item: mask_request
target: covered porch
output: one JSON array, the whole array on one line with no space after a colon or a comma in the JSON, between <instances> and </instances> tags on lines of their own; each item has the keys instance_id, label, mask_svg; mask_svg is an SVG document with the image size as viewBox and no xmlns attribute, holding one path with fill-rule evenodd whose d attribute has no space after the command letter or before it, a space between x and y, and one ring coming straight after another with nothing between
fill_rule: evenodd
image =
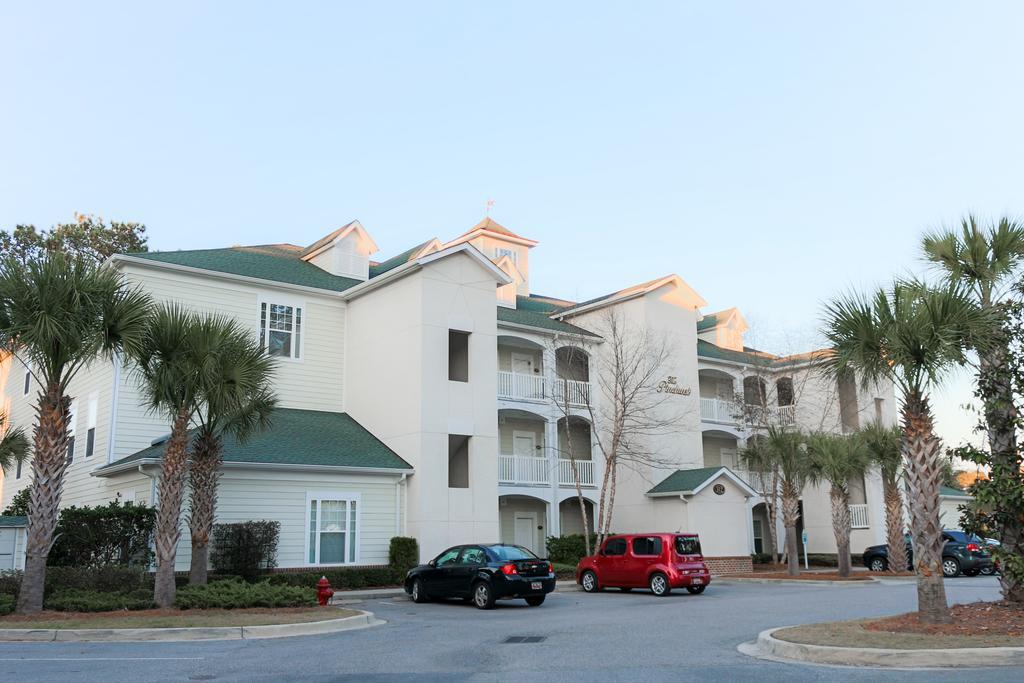
<instances>
[{"instance_id":1,"label":"covered porch","mask_svg":"<svg viewBox=\"0 0 1024 683\"><path fill-rule=\"evenodd\" d=\"M545 540L549 533L548 513L550 506L548 502L538 497L523 495L503 495L498 498L499 508L499 536L502 543L514 544L527 548L539 556L546 555Z\"/></svg>"}]
</instances>

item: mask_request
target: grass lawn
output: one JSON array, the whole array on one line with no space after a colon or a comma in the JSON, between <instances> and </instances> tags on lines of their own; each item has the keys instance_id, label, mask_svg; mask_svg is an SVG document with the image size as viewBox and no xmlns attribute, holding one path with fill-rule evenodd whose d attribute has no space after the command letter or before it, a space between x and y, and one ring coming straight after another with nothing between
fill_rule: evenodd
<instances>
[{"instance_id":1,"label":"grass lawn","mask_svg":"<svg viewBox=\"0 0 1024 683\"><path fill-rule=\"evenodd\" d=\"M1024 647L1024 608L1014 604L999 602L979 602L951 607L952 623L936 625L920 623L916 612L880 618L813 624L782 629L773 634L777 639L798 643L829 646L899 649L933 649L987 647Z\"/></svg>"},{"instance_id":2,"label":"grass lawn","mask_svg":"<svg viewBox=\"0 0 1024 683\"><path fill-rule=\"evenodd\" d=\"M45 612L30 616L11 615L0 618L0 629L97 629L252 626L320 621L355 616L357 611L333 607L304 607L300 608L264 608L237 610L152 610L93 613Z\"/></svg>"}]
</instances>

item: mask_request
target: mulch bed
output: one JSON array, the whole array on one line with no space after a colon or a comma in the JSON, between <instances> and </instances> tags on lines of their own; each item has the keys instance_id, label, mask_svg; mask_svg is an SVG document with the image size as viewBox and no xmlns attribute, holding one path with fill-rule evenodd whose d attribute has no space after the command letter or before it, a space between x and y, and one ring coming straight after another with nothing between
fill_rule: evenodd
<instances>
[{"instance_id":1,"label":"mulch bed","mask_svg":"<svg viewBox=\"0 0 1024 683\"><path fill-rule=\"evenodd\" d=\"M962 605L956 605L951 608L953 622L948 624L927 624L920 622L917 613L904 614L863 623L863 628L874 631L962 636L997 635L1024 637L1024 605L999 601L1001 602L980 602Z\"/></svg>"},{"instance_id":2,"label":"mulch bed","mask_svg":"<svg viewBox=\"0 0 1024 683\"><path fill-rule=\"evenodd\" d=\"M249 614L299 614L319 611L323 612L324 608L318 607L295 607L291 608L255 608L230 610L220 609L187 610L171 609L157 609L130 611L126 610L103 612L82 612L42 611L36 614L27 615L13 614L0 617L0 627L8 627L19 622L52 621L87 618L92 619L108 618L119 619L129 616L134 617L177 617L200 614L205 616L214 615Z\"/></svg>"}]
</instances>

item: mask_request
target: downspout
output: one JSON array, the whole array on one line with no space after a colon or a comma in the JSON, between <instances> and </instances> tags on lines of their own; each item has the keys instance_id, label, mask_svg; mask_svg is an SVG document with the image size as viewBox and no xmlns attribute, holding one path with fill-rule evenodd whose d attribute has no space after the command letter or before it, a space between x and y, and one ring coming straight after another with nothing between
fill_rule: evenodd
<instances>
[{"instance_id":1,"label":"downspout","mask_svg":"<svg viewBox=\"0 0 1024 683\"><path fill-rule=\"evenodd\" d=\"M395 503L395 509L396 515L395 522L396 536L403 536L405 528L404 519L402 515L404 483L409 473L402 473L396 482Z\"/></svg>"}]
</instances>

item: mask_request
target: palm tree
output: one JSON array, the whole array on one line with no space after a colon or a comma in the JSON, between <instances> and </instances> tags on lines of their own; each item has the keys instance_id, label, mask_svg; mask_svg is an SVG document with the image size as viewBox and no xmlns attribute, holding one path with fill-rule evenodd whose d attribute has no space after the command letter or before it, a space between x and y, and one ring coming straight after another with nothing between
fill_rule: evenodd
<instances>
[{"instance_id":1,"label":"palm tree","mask_svg":"<svg viewBox=\"0 0 1024 683\"><path fill-rule=\"evenodd\" d=\"M869 453L874 464L879 467L882 479L884 500L886 511L886 535L888 547L888 560L887 567L890 572L897 573L905 571L909 563L906 551L904 531L904 508L901 490L901 468L902 464L901 443L902 434L898 427L884 427L876 423L872 423L861 429L858 436Z\"/></svg>"},{"instance_id":2,"label":"palm tree","mask_svg":"<svg viewBox=\"0 0 1024 683\"><path fill-rule=\"evenodd\" d=\"M896 281L889 290L882 289L870 296L851 294L838 298L827 305L823 330L834 352L823 361L832 375L840 379L857 377L866 388L880 381L890 380L899 388L903 435L902 450L911 504L911 529L917 578L919 618L926 623L944 623L950 620L941 570L942 530L939 514L939 490L942 474L940 441L934 432L928 393L950 369L965 362L965 350L988 320L959 288L953 286L937 289L914 283Z\"/></svg>"},{"instance_id":3,"label":"palm tree","mask_svg":"<svg viewBox=\"0 0 1024 683\"><path fill-rule=\"evenodd\" d=\"M0 461L0 469L5 473L22 463L29 455L31 447L22 427L8 427L8 419L6 414L0 414Z\"/></svg>"},{"instance_id":4,"label":"palm tree","mask_svg":"<svg viewBox=\"0 0 1024 683\"><path fill-rule=\"evenodd\" d=\"M870 460L866 449L853 438L836 434L818 432L809 436L807 449L810 465L809 482L816 484L828 481L832 516L832 524L837 546L838 572L841 577L849 576L851 569L850 545L851 523L849 485L850 481L863 476L868 468Z\"/></svg>"},{"instance_id":5,"label":"palm tree","mask_svg":"<svg viewBox=\"0 0 1024 683\"><path fill-rule=\"evenodd\" d=\"M265 353L249 331L230 319L221 317L207 317L199 322L194 339L202 357L206 358L200 394L201 404L195 418L197 428L192 447L189 475L191 493L189 517L192 550L191 555L190 584L203 584L207 582L209 542L215 517L216 502L224 435L230 435L242 443L254 432L268 427L276 402L271 385L275 361Z\"/></svg>"},{"instance_id":6,"label":"palm tree","mask_svg":"<svg viewBox=\"0 0 1024 683\"><path fill-rule=\"evenodd\" d=\"M950 281L964 283L977 307L996 314L993 339L986 352L978 355L978 385L984 400L983 406L992 465L990 475L992 479L1005 481L1013 491L1024 485L1024 476L1019 467L1016 429L1018 418L1013 395L1012 374L1009 370L1009 336L1003 316L1006 297L1024 257L1024 225L1005 217L990 225L982 226L974 215L967 215L958 229L948 229L927 234L922 245L926 258L939 266ZM1024 520L1019 510L996 511L1002 552L1012 557L1024 552ZM1001 577L1004 598L1024 603L1024 584L1015 571L1003 571Z\"/></svg>"},{"instance_id":7,"label":"palm tree","mask_svg":"<svg viewBox=\"0 0 1024 683\"><path fill-rule=\"evenodd\" d=\"M187 472L187 452L190 423L198 408L203 360L197 353L196 332L200 324L196 315L174 304L163 304L156 309L145 332L143 342L134 357L140 387L150 410L167 417L171 423L171 430L162 460L158 488L158 504L155 535L156 570L154 592L154 602L165 609L173 605L176 593L174 573L177 547L180 537L180 515Z\"/></svg>"},{"instance_id":8,"label":"palm tree","mask_svg":"<svg viewBox=\"0 0 1024 683\"><path fill-rule=\"evenodd\" d=\"M33 483L30 497L25 569L17 607L21 614L41 611L47 560L55 529L65 473L71 398L68 394L69 385L81 370L99 358L113 359L117 353L137 351L151 306L148 296L129 286L118 272L85 259L56 252L26 263L10 257L0 260L0 349L25 361L40 389L37 401L32 463Z\"/></svg>"},{"instance_id":9,"label":"palm tree","mask_svg":"<svg viewBox=\"0 0 1024 683\"><path fill-rule=\"evenodd\" d=\"M799 552L796 529L800 516L800 498L810 472L804 436L798 432L772 425L767 428L767 433L758 437L740 454L749 469L761 471L777 471L781 494L783 523L785 528L785 541L789 575L799 575Z\"/></svg>"}]
</instances>

